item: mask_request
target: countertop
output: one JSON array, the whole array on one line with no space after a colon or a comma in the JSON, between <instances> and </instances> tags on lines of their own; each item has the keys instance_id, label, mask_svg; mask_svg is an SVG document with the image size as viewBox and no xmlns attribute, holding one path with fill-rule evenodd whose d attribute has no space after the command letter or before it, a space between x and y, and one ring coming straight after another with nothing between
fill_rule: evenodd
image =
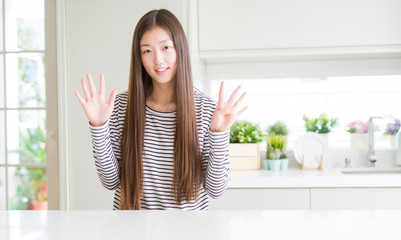
<instances>
[{"instance_id":1,"label":"countertop","mask_svg":"<svg viewBox=\"0 0 401 240\"><path fill-rule=\"evenodd\" d=\"M69 239L79 240L84 239L94 239L98 240L111 239L155 239L159 240L200 239L205 240L214 239L218 240L231 239L294 239L298 240L331 239L335 240L344 239L384 239L389 240L400 239L401 211L0 211L0 238L5 240L52 239L62 240Z\"/></svg>"},{"instance_id":2,"label":"countertop","mask_svg":"<svg viewBox=\"0 0 401 240\"><path fill-rule=\"evenodd\" d=\"M401 174L345 174L341 173L340 169L308 170L294 169L290 169L286 170L277 171L259 170L232 170L230 173L230 177L229 188L319 188L342 187L401 187Z\"/></svg>"}]
</instances>

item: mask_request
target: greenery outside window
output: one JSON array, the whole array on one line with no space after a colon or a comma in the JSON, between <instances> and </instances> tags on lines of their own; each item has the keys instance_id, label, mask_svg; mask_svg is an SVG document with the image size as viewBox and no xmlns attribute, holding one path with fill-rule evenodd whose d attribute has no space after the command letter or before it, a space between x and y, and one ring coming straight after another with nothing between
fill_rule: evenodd
<instances>
[{"instance_id":1,"label":"greenery outside window","mask_svg":"<svg viewBox=\"0 0 401 240\"><path fill-rule=\"evenodd\" d=\"M1 0L0 5L1 12L0 43L0 61L1 65L0 88L0 188L0 210L9 209L47 209L47 160L45 152L46 132L46 95L45 44L45 0Z\"/></svg>"}]
</instances>

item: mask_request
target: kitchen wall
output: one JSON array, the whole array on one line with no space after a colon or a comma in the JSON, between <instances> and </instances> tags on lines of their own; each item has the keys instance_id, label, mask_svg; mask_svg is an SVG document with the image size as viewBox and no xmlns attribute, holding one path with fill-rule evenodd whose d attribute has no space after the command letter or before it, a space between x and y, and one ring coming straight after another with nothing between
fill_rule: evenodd
<instances>
[{"instance_id":1,"label":"kitchen wall","mask_svg":"<svg viewBox=\"0 0 401 240\"><path fill-rule=\"evenodd\" d=\"M126 90L128 86L129 65L132 34L136 24L140 17L149 10L157 8L166 8L173 12L179 19L187 32L190 44L194 71L195 85L209 93L208 81L216 76L227 77L258 77L301 76L320 75L330 73L335 75L341 71L356 74L368 71L378 74L388 73L401 74L401 57L395 53L391 57L380 55L369 59L359 58L340 59L317 58L307 59L298 57L289 59L274 57L271 51L264 52L268 57L255 56L253 51L235 51L235 56L230 56L228 52L198 52L198 0L171 0L167 1L157 0L140 1L136 0L121 0L117 1L99 0L59 0L65 5L61 10L61 15L64 19L65 31L59 26L58 40L65 38L64 46L59 45L59 49L65 47L65 54L58 57L65 60L65 65L58 68L66 72L62 77L66 87L65 95L58 96L66 103L67 109L64 113L66 121L66 132L61 132L61 137L68 140L65 146L61 146L68 155L60 165L60 170L67 173L62 181L68 185L63 188L64 203L62 207L75 210L84 209L111 209L113 192L104 189L100 184L93 161L91 143L87 119L73 92L76 89L81 91L80 80L89 71L98 82L99 73L104 73L106 78L106 92L116 89L120 92ZM349 63L354 62L358 68L352 68ZM270 1L279 6L281 1ZM221 18L225 18L223 9ZM309 36L300 36L307 40ZM313 1L308 1L312 8ZM332 156L343 156L336 153Z\"/></svg>"}]
</instances>

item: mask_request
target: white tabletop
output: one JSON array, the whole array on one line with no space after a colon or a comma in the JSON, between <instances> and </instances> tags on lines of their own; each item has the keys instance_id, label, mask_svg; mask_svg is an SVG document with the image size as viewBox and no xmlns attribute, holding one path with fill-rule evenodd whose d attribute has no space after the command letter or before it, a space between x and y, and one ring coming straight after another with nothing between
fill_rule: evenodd
<instances>
[{"instance_id":1,"label":"white tabletop","mask_svg":"<svg viewBox=\"0 0 401 240\"><path fill-rule=\"evenodd\" d=\"M305 239L309 240L318 239L331 239L335 240L344 239L387 239L401 239L401 233L398 229L401 225L401 211L0 211L0 240L55 239L59 240L68 239L78 240L83 239L142 239L173 240L186 239L239 239L243 240L258 239Z\"/></svg>"}]
</instances>

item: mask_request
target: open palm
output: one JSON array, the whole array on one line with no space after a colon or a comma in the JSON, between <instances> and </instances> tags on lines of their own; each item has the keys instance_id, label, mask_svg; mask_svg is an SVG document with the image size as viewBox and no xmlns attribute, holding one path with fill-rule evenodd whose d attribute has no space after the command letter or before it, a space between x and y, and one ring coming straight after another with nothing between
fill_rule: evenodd
<instances>
[{"instance_id":1,"label":"open palm","mask_svg":"<svg viewBox=\"0 0 401 240\"><path fill-rule=\"evenodd\" d=\"M94 83L90 74L87 74L88 83L89 87L89 92L85 84L85 80L83 77L81 80L82 87L85 98L84 100L76 89L74 92L77 98L82 106L87 117L89 121L92 126L100 126L106 123L112 113L117 92L116 90L113 90L110 95L108 102L105 101L105 81L103 73L100 76L99 93L97 93L95 87Z\"/></svg>"},{"instance_id":2,"label":"open palm","mask_svg":"<svg viewBox=\"0 0 401 240\"><path fill-rule=\"evenodd\" d=\"M220 86L218 103L211 119L210 126L210 130L214 132L219 132L226 131L229 129L239 115L240 116L247 108L246 106L240 110L238 110L239 105L243 100L246 94L245 91L238 100L234 101L236 98L241 88L239 85L231 95L227 101L224 101L224 82L222 82Z\"/></svg>"}]
</instances>

